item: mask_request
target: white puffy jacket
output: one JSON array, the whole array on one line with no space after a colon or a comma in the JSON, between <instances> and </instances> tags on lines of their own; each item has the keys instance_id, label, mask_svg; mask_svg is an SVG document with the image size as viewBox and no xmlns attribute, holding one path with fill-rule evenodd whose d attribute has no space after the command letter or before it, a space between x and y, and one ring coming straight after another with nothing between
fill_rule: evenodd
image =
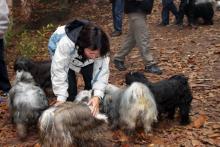
<instances>
[{"instance_id":1,"label":"white puffy jacket","mask_svg":"<svg viewBox=\"0 0 220 147\"><path fill-rule=\"evenodd\" d=\"M94 63L93 70L92 89L94 90L94 96L99 96L97 97L103 98L104 94L104 90L108 82L109 74L109 63L110 59L108 56L104 57L101 57L94 60L90 59L83 62L79 60L77 60L81 57L79 56L77 51L77 47L73 41L69 39L65 32L65 26L60 26L62 27L58 27L56 31L54 32L49 41L48 47L50 52L52 56L51 75L51 77L53 89L54 94L57 96L57 100L62 101L66 101L67 97L69 96L67 91L68 89L68 72L69 68L75 71L75 72L79 72L81 68L92 63Z\"/></svg>"}]
</instances>

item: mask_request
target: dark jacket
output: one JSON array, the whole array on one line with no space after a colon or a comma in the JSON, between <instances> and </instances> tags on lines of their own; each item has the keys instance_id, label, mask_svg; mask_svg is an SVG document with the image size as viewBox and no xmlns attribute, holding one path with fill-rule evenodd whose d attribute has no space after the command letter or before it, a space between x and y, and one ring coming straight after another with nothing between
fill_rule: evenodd
<instances>
[{"instance_id":1,"label":"dark jacket","mask_svg":"<svg viewBox=\"0 0 220 147\"><path fill-rule=\"evenodd\" d=\"M150 14L152 10L153 6L153 4L154 0L125 0L125 7L124 9L126 14L133 13L139 13Z\"/></svg>"}]
</instances>

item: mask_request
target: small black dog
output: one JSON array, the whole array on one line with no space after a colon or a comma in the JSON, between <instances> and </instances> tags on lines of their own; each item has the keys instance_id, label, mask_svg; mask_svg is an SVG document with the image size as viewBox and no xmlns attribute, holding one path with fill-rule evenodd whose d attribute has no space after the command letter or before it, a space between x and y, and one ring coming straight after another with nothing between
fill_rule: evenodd
<instances>
[{"instance_id":1,"label":"small black dog","mask_svg":"<svg viewBox=\"0 0 220 147\"><path fill-rule=\"evenodd\" d=\"M50 88L52 87L51 78L50 67L51 69L51 61L33 61L30 59L24 57L21 57L17 58L14 64L14 68L15 72L18 71L24 70L25 71L31 73L35 81L41 88L45 90L46 88Z\"/></svg>"},{"instance_id":2,"label":"small black dog","mask_svg":"<svg viewBox=\"0 0 220 147\"><path fill-rule=\"evenodd\" d=\"M184 5L184 11L187 16L189 24L196 24L199 18L202 18L204 22L202 23L205 25L213 25L213 21L214 11L213 7L214 7L215 0L191 0L187 3L189 4Z\"/></svg>"},{"instance_id":3,"label":"small black dog","mask_svg":"<svg viewBox=\"0 0 220 147\"><path fill-rule=\"evenodd\" d=\"M150 82L142 73L138 72L130 72L126 74L126 84L130 85L133 82L141 82L145 84L149 87L153 94L156 102L159 114L159 116L163 113L168 113L168 118L173 119L175 114L176 108L179 108L181 119L180 124L185 125L190 123L189 114L192 98L193 99L190 88L188 84L188 79L183 75L175 75L167 79L154 83Z\"/></svg>"}]
</instances>

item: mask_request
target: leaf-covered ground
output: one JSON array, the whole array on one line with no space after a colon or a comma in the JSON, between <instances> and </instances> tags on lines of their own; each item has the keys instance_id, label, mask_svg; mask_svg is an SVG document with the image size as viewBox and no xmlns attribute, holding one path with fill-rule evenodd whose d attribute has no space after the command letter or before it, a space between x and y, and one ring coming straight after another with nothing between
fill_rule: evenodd
<instances>
[{"instance_id":1,"label":"leaf-covered ground","mask_svg":"<svg viewBox=\"0 0 220 147\"><path fill-rule=\"evenodd\" d=\"M150 40L150 49L159 65L163 70L163 74L159 76L147 73L144 74L153 81L158 81L162 79L167 78L175 74L182 73L189 77L189 81L193 94L192 109L190 114L191 120L191 124L186 126L180 126L178 122L179 120L178 114L175 119L171 121L167 120L163 120L155 125L151 133L144 135L144 133L140 130L136 136L131 138L124 135L120 130L112 133L113 143L119 143L123 146L139 146L143 145L154 146L199 146L220 146L220 11L215 13L214 20L214 25L210 26L199 26L196 30L186 26L182 29L181 29L174 25L172 21L170 25L166 27L158 27L157 25L160 20L160 8L158 8L158 4L156 1L152 15L147 18ZM60 23L63 24L69 20L76 18L83 18L92 20L103 27L103 28L109 35L112 31L112 27L111 4L106 1L100 1L95 9L92 9L90 4L86 3L81 4L75 3L72 8L72 12L66 21ZM5 102L1 102L0 107L0 146L17 146L21 147L26 146L38 146L38 141L37 130L31 129L30 133L25 142L20 142L16 136L16 129L9 123L8 109ZM143 71L144 66L141 58L140 57L138 49L134 49L126 59L126 65L129 69L123 73L116 70L111 61L110 65L111 69L110 82L119 86L123 86L125 73L129 71ZM127 18L125 14L123 22L123 35L119 37L113 38L110 37L111 43L111 57L119 50L127 31ZM7 53L9 72L10 77L12 82L14 77L13 66L16 50L16 45L8 49ZM42 56L37 56L36 59L49 59L48 55L44 56L47 50L45 41L39 50L43 50ZM78 85L83 86L82 81Z\"/></svg>"}]
</instances>

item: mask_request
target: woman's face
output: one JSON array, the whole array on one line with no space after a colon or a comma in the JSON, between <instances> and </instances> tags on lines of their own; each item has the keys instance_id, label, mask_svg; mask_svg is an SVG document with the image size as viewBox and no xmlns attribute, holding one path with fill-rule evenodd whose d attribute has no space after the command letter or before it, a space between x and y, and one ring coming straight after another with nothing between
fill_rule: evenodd
<instances>
[{"instance_id":1,"label":"woman's face","mask_svg":"<svg viewBox=\"0 0 220 147\"><path fill-rule=\"evenodd\" d=\"M100 51L98 48L97 50L93 50L89 48L85 48L84 51L85 56L89 59L94 59L100 57Z\"/></svg>"}]
</instances>

